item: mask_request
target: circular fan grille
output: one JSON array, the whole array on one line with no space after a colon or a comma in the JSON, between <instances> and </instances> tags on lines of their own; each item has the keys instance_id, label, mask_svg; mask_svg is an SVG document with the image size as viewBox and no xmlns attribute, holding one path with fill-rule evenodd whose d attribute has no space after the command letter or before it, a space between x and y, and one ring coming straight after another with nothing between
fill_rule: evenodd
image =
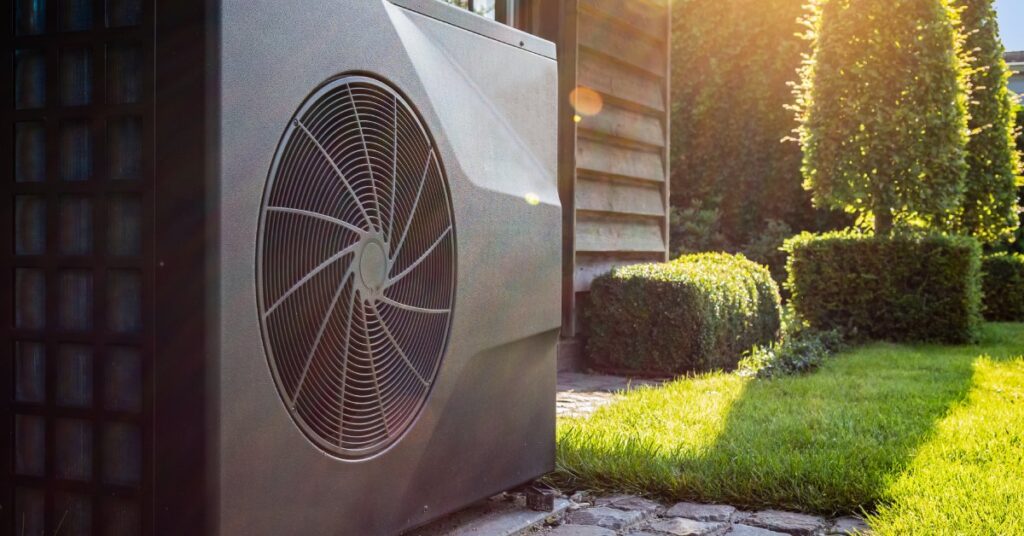
<instances>
[{"instance_id":1,"label":"circular fan grille","mask_svg":"<svg viewBox=\"0 0 1024 536\"><path fill-rule=\"evenodd\" d=\"M300 108L281 141L270 174L261 214L257 263L258 305L268 359L281 395L297 424L316 445L345 459L366 459L394 444L412 424L427 399L447 345L454 298L455 232L447 183L434 143L416 112L394 89L378 80L351 75L334 81L313 94Z\"/></svg>"}]
</instances>

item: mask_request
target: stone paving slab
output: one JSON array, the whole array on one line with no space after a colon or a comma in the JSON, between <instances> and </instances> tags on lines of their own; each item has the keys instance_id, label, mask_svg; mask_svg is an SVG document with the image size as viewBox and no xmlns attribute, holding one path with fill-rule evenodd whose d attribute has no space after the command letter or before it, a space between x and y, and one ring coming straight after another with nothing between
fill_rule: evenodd
<instances>
[{"instance_id":1,"label":"stone paving slab","mask_svg":"<svg viewBox=\"0 0 1024 536\"><path fill-rule=\"evenodd\" d=\"M737 512L737 508L726 505L711 505L686 502L681 502L673 506L667 511L666 516L673 517L681 517L701 521L705 521L724 522L731 521L733 514Z\"/></svg>"},{"instance_id":2,"label":"stone paving slab","mask_svg":"<svg viewBox=\"0 0 1024 536\"><path fill-rule=\"evenodd\" d=\"M556 527L545 533L546 536L616 536L616 531L609 529L595 526L585 525L577 525L567 524Z\"/></svg>"},{"instance_id":3,"label":"stone paving slab","mask_svg":"<svg viewBox=\"0 0 1024 536\"><path fill-rule=\"evenodd\" d=\"M589 415L599 408L612 402L623 393L638 386L657 385L663 384L665 380L637 379L632 379L616 376L567 372L559 372L557 378L556 411L559 416L580 417Z\"/></svg>"},{"instance_id":4,"label":"stone paving slab","mask_svg":"<svg viewBox=\"0 0 1024 536\"><path fill-rule=\"evenodd\" d=\"M735 524L726 536L787 536L786 534L748 525L739 524Z\"/></svg>"},{"instance_id":5,"label":"stone paving slab","mask_svg":"<svg viewBox=\"0 0 1024 536\"><path fill-rule=\"evenodd\" d=\"M672 518L660 519L651 523L650 528L654 531L675 536L721 536L727 533L731 527L730 524L718 522L703 522L678 517Z\"/></svg>"},{"instance_id":6,"label":"stone paving slab","mask_svg":"<svg viewBox=\"0 0 1024 536\"><path fill-rule=\"evenodd\" d=\"M490 499L430 524L425 527L408 532L405 536L515 536L523 534L540 525L553 516L560 516L572 505L568 499L560 498L555 500L555 510L551 512L539 512L528 509L517 501ZM592 536L601 536L599 533Z\"/></svg>"},{"instance_id":7,"label":"stone paving slab","mask_svg":"<svg viewBox=\"0 0 1024 536\"><path fill-rule=\"evenodd\" d=\"M584 392L604 392L611 393L628 390L640 386L654 386L662 384L666 380L648 379L634 379L618 376L569 372L562 372L557 375L557 387L558 391L569 390Z\"/></svg>"},{"instance_id":8,"label":"stone paving slab","mask_svg":"<svg viewBox=\"0 0 1024 536\"><path fill-rule=\"evenodd\" d=\"M534 536L800 536L871 535L868 526L860 518L848 517L833 520L799 513L771 510L747 512L729 505L682 502L668 507L652 500L631 495L592 496L587 492L577 492L569 499L572 503L562 519L530 532Z\"/></svg>"},{"instance_id":9,"label":"stone paving slab","mask_svg":"<svg viewBox=\"0 0 1024 536\"><path fill-rule=\"evenodd\" d=\"M822 518L803 514L773 510L767 510L756 513L744 521L745 524L797 536L813 536L819 532L823 532L827 525L826 521Z\"/></svg>"},{"instance_id":10,"label":"stone paving slab","mask_svg":"<svg viewBox=\"0 0 1024 536\"><path fill-rule=\"evenodd\" d=\"M618 495L616 496L595 499L595 506L608 506L622 510L631 510L640 511L649 514L658 514L666 510L660 503L647 499L631 495Z\"/></svg>"},{"instance_id":11,"label":"stone paving slab","mask_svg":"<svg viewBox=\"0 0 1024 536\"><path fill-rule=\"evenodd\" d=\"M648 517L647 513L640 511L630 511L604 506L595 506L593 507L570 511L567 518L570 523L580 525L592 525L618 531L635 526Z\"/></svg>"},{"instance_id":12,"label":"stone paving slab","mask_svg":"<svg viewBox=\"0 0 1024 536\"><path fill-rule=\"evenodd\" d=\"M617 395L610 393L579 393L578 392L560 392L557 394L556 409L558 415L566 417L584 417L590 415L599 408L612 403L615 399Z\"/></svg>"},{"instance_id":13,"label":"stone paving slab","mask_svg":"<svg viewBox=\"0 0 1024 536\"><path fill-rule=\"evenodd\" d=\"M733 512L730 518L730 521L735 524L742 524L754 514L754 512L745 511L741 510L737 510Z\"/></svg>"},{"instance_id":14,"label":"stone paving slab","mask_svg":"<svg viewBox=\"0 0 1024 536\"><path fill-rule=\"evenodd\" d=\"M869 533L869 526L861 519L853 517L844 517L836 520L827 533L829 535L849 536Z\"/></svg>"}]
</instances>

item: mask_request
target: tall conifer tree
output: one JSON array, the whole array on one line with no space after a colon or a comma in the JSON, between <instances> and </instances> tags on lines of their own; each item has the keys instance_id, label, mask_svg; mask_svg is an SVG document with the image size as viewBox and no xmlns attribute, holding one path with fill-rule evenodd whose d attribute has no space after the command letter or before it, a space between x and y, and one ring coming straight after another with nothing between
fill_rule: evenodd
<instances>
[{"instance_id":1,"label":"tall conifer tree","mask_svg":"<svg viewBox=\"0 0 1024 536\"><path fill-rule=\"evenodd\" d=\"M805 184L817 205L839 208L857 215L861 225L883 235L890 234L895 225L942 226L963 203L967 138L967 73L960 56L962 38L957 29L958 14L948 0L812 0L807 23L813 50L804 65L796 95Z\"/></svg>"},{"instance_id":2,"label":"tall conifer tree","mask_svg":"<svg viewBox=\"0 0 1024 536\"><path fill-rule=\"evenodd\" d=\"M962 21L961 30L964 36L963 61L969 66L971 95L969 100L970 134L967 158L968 168L962 209L955 215L953 224L954 230L974 236L984 242L992 243L1011 234L1018 227L1016 178L1020 166L1014 140L1015 120L1014 99L1008 88L1008 80L1011 74L1004 57L1005 51L999 33L997 17L992 0L958 0Z\"/></svg>"}]
</instances>

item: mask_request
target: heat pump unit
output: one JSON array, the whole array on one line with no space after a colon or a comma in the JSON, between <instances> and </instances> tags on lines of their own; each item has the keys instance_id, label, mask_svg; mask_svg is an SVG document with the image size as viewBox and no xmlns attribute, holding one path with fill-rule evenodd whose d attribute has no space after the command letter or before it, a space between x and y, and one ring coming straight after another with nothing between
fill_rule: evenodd
<instances>
[{"instance_id":1,"label":"heat pump unit","mask_svg":"<svg viewBox=\"0 0 1024 536\"><path fill-rule=\"evenodd\" d=\"M22 535L395 535L503 490L529 482L553 468L555 347L560 325L561 217L556 180L556 64L552 44L434 0L14 0L1 9L5 36L2 139L6 152L0 184L0 298L2 481L0 485L0 533Z\"/></svg>"}]
</instances>

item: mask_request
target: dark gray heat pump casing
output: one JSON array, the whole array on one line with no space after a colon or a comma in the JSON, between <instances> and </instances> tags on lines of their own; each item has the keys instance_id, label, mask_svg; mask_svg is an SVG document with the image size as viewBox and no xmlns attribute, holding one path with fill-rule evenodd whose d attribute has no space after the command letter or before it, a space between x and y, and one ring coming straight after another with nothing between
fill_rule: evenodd
<instances>
[{"instance_id":1,"label":"dark gray heat pump casing","mask_svg":"<svg viewBox=\"0 0 1024 536\"><path fill-rule=\"evenodd\" d=\"M22 388L4 387L5 458L12 469L2 497L5 529L87 527L93 534L396 535L498 492L532 481L554 467L555 348L560 326L562 220L556 178L557 71L553 44L432 0L184 0L141 4L133 29L109 28L113 11L92 13L94 29L76 43L93 39L97 104L66 112L58 90L48 91L40 109L15 110L3 139L31 164L31 152L15 125L49 113L83 115L99 129L122 109L110 104L112 76L124 74L103 49L126 39L138 46L137 103L122 112L140 115L138 150L141 248L136 263L141 328L123 343L136 345L142 359L141 414L131 415L105 410L99 393L88 412L67 413L50 394L38 406L18 401ZM62 471L59 419L82 418L96 429L84 445L95 464L79 486ZM113 485L104 478L121 454L108 452L106 425L128 421L139 438L135 477ZM11 35L14 49L44 47L52 85L66 82L59 73L68 32L43 29L27 37ZM51 364L67 332L43 323L5 331L5 344L36 340ZM97 130L93 184L101 198L123 145ZM62 137L49 136L44 192L61 195ZM101 377L119 334L73 336L76 343L95 344L96 370ZM4 323L15 325L33 308L33 288L18 282ZM99 247L73 265L101 271L112 264ZM4 270L33 266L4 241ZM34 188L8 180L1 209ZM43 440L26 431L22 413L43 419ZM39 268L44 277L59 277L63 256ZM34 465L30 447L54 450ZM15 84L19 92L35 88L31 80ZM4 223L5 238L22 232ZM51 29L62 15L46 12ZM39 385L52 390L56 381L50 376ZM42 301L59 308L61 296ZM7 64L18 77L29 71ZM112 380L95 390L117 389ZM110 331L97 319L96 333Z\"/></svg>"},{"instance_id":2,"label":"dark gray heat pump casing","mask_svg":"<svg viewBox=\"0 0 1024 536\"><path fill-rule=\"evenodd\" d=\"M295 2L236 0L221 5L218 160L218 292L213 297L219 360L210 377L217 391L213 464L217 469L216 525L220 534L391 534L544 474L553 468L554 351L560 323L560 215L556 176L556 63L550 57L462 28L446 18L479 22L470 15L429 0L395 4L380 0ZM350 337L348 367L348 388L362 392L345 394L345 360L317 355L304 385L318 406L306 412L301 399L288 408L289 379L276 382L267 366L268 344L275 344L271 315L261 331L260 315L294 278L286 266L269 275L272 264L307 261L296 276L343 247L362 247L361 264L373 263L379 244L393 257L404 227L410 227L403 247L417 249L390 269L392 280L426 253L428 257L403 279L416 284L366 292L367 265L354 274L356 313L350 327L365 334ZM279 181L306 173L316 174L305 193L267 191L275 156L309 155L312 162L272 179ZM360 227L385 227L359 238L328 223L303 221L306 215L267 210L280 202L291 208L325 212ZM280 327L284 345L316 338L319 313L308 324ZM399 100L399 147L385 140L393 123L387 88ZM392 214L392 193L381 181L396 156L400 183ZM340 153L351 189L317 152ZM345 345L344 321L330 320L331 353ZM302 296L290 296L305 307L332 300L329 294ZM373 374L394 376L385 393L374 392ZM298 225L274 236L289 243L270 244L271 224ZM323 396L331 392L344 401L337 416ZM365 169L362 138L370 138L372 170ZM346 419L338 441L330 437L334 417ZM274 348L282 378L289 348ZM351 293L345 289L334 313L341 317ZM376 422L382 411L397 429L386 430ZM261 275L268 294L260 306L257 275ZM270 275L285 279L281 290L271 290ZM358 303L379 292L376 309ZM305 248L317 248L321 258L307 259ZM364 210L348 201L355 190ZM333 249L318 246L334 237ZM266 271L253 270L262 257Z\"/></svg>"}]
</instances>

